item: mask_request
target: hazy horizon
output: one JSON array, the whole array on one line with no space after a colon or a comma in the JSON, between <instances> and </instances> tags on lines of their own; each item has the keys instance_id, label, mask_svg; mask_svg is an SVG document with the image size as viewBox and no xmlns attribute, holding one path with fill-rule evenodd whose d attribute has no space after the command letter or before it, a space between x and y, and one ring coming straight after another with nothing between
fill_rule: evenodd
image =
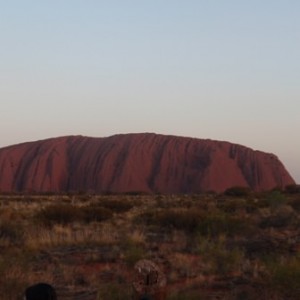
<instances>
[{"instance_id":1,"label":"hazy horizon","mask_svg":"<svg viewBox=\"0 0 300 300\"><path fill-rule=\"evenodd\" d=\"M295 0L237 1L166 0L162 1L79 1L28 1L12 0L0 4L0 91L2 116L0 121L1 147L48 138L70 135L102 137L123 133L147 132L225 141L240 144L256 150L275 154L280 159L294 179L300 184L300 142L297 136L300 125L299 111L300 107L300 62L299 58L300 48L300 2Z\"/></svg>"}]
</instances>

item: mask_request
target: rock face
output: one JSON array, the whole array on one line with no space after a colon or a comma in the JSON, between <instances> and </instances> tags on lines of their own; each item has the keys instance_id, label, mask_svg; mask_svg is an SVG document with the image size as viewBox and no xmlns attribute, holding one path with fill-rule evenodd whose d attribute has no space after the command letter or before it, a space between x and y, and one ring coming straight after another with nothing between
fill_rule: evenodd
<instances>
[{"instance_id":1,"label":"rock face","mask_svg":"<svg viewBox=\"0 0 300 300\"><path fill-rule=\"evenodd\" d=\"M230 187L237 186L246 186L258 191L271 189L275 187L283 187L295 182L275 155L253 150L243 146L226 142L153 134L149 133L131 134L117 135L105 138L94 138L78 136L62 137L20 144L0 149L0 192L67 192L86 191L100 193L110 192L115 193L135 192L158 193L194 193L206 191L212 191L221 192Z\"/></svg>"}]
</instances>

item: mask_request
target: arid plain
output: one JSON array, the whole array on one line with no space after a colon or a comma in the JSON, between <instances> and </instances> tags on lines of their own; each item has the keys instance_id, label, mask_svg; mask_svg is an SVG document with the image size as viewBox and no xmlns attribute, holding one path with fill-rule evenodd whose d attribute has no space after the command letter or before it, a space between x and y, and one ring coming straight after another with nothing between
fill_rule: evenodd
<instances>
[{"instance_id":1,"label":"arid plain","mask_svg":"<svg viewBox=\"0 0 300 300\"><path fill-rule=\"evenodd\" d=\"M4 300L20 299L26 286L41 281L51 283L57 290L59 299L76 299L80 300L105 299L130 299L133 294L134 264L141 259L148 259L154 262L166 276L167 282L163 292L165 299L299 299L300 283L300 195L299 186L291 185L285 190L274 190L267 192L255 193L245 188L234 187L220 194L160 195L130 194L108 195L76 194L47 195L3 194L0 198L0 298Z\"/></svg>"}]
</instances>

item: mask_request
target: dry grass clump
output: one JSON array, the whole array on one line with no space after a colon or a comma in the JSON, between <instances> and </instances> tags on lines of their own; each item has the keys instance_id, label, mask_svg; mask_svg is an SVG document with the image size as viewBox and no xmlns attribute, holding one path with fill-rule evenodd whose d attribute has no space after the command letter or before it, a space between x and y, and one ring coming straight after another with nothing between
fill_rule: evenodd
<instances>
[{"instance_id":1,"label":"dry grass clump","mask_svg":"<svg viewBox=\"0 0 300 300\"><path fill-rule=\"evenodd\" d=\"M52 228L43 227L39 227L31 228L24 232L24 243L27 248L36 250L41 249L46 249L64 246L76 246L101 245L110 245L116 243L118 236L117 229L112 226L107 225L99 226L86 226L78 227L71 225L64 225L58 224L51 227Z\"/></svg>"}]
</instances>

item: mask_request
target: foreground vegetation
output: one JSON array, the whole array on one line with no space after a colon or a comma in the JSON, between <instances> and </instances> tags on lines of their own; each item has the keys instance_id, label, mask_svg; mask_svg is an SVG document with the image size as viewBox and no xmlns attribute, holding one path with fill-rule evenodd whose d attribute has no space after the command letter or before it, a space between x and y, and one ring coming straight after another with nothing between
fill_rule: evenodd
<instances>
[{"instance_id":1,"label":"foreground vegetation","mask_svg":"<svg viewBox=\"0 0 300 300\"><path fill-rule=\"evenodd\" d=\"M300 299L300 191L291 187L284 192L277 190L266 193L256 194L244 189L231 189L221 195L210 194L196 195L43 195L0 195L0 299L22 299L22 293L26 286L41 281L47 282L55 286L58 292L59 299L131 299L134 263L143 258L153 260L167 276L166 299L275 299Z\"/></svg>"}]
</instances>

